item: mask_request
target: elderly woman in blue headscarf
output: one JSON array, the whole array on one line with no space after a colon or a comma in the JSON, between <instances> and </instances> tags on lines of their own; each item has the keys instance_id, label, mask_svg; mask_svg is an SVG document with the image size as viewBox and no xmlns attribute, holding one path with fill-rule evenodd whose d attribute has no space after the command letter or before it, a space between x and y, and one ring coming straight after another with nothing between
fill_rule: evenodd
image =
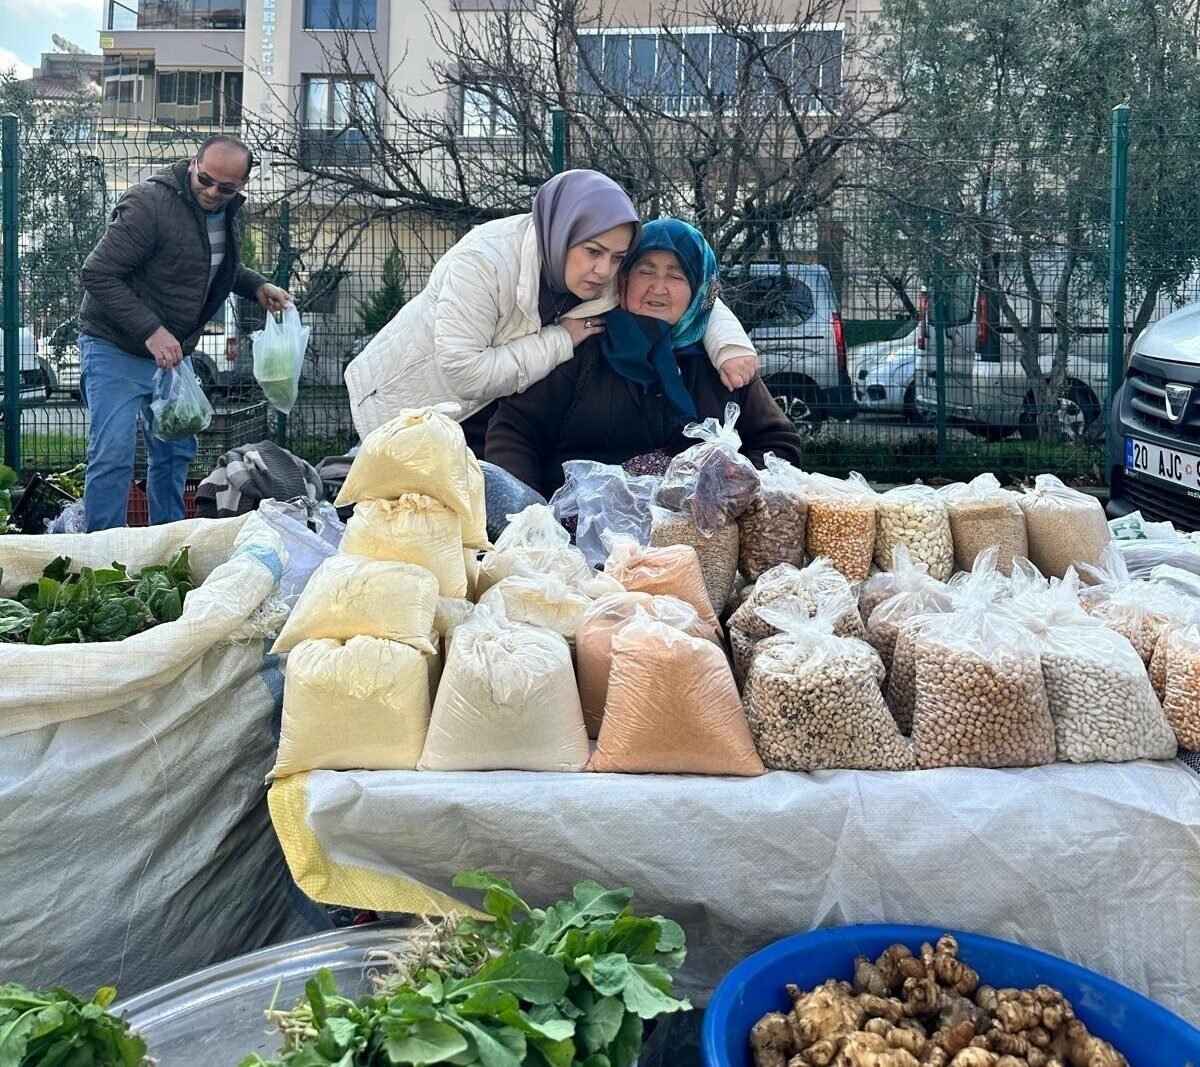
<instances>
[{"instance_id":1,"label":"elderly woman in blue headscarf","mask_svg":"<svg viewBox=\"0 0 1200 1067\"><path fill-rule=\"evenodd\" d=\"M495 220L476 227L441 257L423 290L407 303L350 364L345 373L355 428L364 436L405 408L444 403L456 404L469 444L480 452L487 423L499 398L524 391L570 359L584 342L600 337L606 328L606 313L617 307L616 274L640 235L639 217L629 197L615 182L596 171L576 170L557 175L537 190L530 213ZM736 387L752 379L758 367L754 349L733 313L718 303L701 335L707 355L728 385Z\"/></svg>"},{"instance_id":2,"label":"elderly woman in blue headscarf","mask_svg":"<svg viewBox=\"0 0 1200 1067\"><path fill-rule=\"evenodd\" d=\"M682 435L685 425L711 416L721 420L730 401L742 407L737 429L743 440L743 452L760 468L767 451L798 465L801 457L801 438L758 378L731 389L705 355L702 343L720 290L715 253L697 229L679 220L665 219L645 224L640 242L622 269L620 307L605 316L605 332L580 344L572 360L526 391L501 401L487 431L485 457L548 498L563 482L562 463L583 458L622 466L634 473L662 473L670 458L696 442Z\"/></svg>"}]
</instances>

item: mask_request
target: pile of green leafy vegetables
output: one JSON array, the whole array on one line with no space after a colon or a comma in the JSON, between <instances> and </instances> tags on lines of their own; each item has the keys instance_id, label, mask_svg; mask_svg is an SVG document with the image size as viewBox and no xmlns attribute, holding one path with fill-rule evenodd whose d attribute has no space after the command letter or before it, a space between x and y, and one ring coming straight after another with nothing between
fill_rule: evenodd
<instances>
[{"instance_id":1,"label":"pile of green leafy vegetables","mask_svg":"<svg viewBox=\"0 0 1200 1067\"><path fill-rule=\"evenodd\" d=\"M78 573L72 573L70 557L58 557L45 567L41 578L19 589L14 599L0 598L0 643L22 643L32 645L119 641L157 625L181 618L185 596L194 588L189 563L189 549L185 546L166 564L146 567L131 575L125 565L115 562L107 568L82 567Z\"/></svg>"},{"instance_id":2,"label":"pile of green leafy vegetables","mask_svg":"<svg viewBox=\"0 0 1200 1067\"><path fill-rule=\"evenodd\" d=\"M683 931L672 919L634 915L629 889L607 890L592 880L575 885L572 897L543 910L526 905L508 882L481 870L458 875L455 886L483 890L483 908L492 921L452 917L413 941L400 956L390 957L391 968L374 993L353 999L341 995L330 972L323 969L307 982L305 999L292 1011L268 1011L284 1034L284 1048L278 1059L266 1060L254 1053L240 1067L366 1067L447 1063L460 1067L629 1067L641 1052L645 1021L691 1007L674 995L672 974L686 956Z\"/></svg>"},{"instance_id":3,"label":"pile of green leafy vegetables","mask_svg":"<svg viewBox=\"0 0 1200 1067\"><path fill-rule=\"evenodd\" d=\"M147 1045L127 1024L104 1010L117 998L113 987L102 987L88 1003L61 989L38 993L18 984L0 984L0 1064L4 1067L146 1067L153 1062L146 1057Z\"/></svg>"}]
</instances>

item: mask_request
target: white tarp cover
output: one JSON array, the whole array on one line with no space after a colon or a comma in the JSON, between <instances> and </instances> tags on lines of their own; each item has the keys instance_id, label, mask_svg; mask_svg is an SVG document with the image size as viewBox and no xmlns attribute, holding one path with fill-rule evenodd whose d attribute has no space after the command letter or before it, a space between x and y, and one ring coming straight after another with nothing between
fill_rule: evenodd
<instances>
[{"instance_id":1,"label":"white tarp cover","mask_svg":"<svg viewBox=\"0 0 1200 1067\"><path fill-rule=\"evenodd\" d=\"M1198 1025L1200 1019L1200 777L1176 761L1153 763L1066 765L1008 771L955 769L908 772L775 772L753 779L546 773L312 772L307 781L307 824L333 867L407 876L443 892L460 869L482 867L508 878L537 905L562 896L582 877L633 888L638 909L670 915L685 926L690 951L681 984L701 1003L732 964L777 938L816 927L865 922L919 923L966 929L1024 943L1079 962L1148 995Z\"/></svg>"},{"instance_id":2,"label":"white tarp cover","mask_svg":"<svg viewBox=\"0 0 1200 1067\"><path fill-rule=\"evenodd\" d=\"M75 566L124 562L132 570L167 561L182 545L190 545L193 576L203 582L185 600L183 617L118 643L51 646L0 645L0 921L0 977L39 988L62 984L86 999L102 984L114 984L126 996L246 951L313 931L319 916L294 890L268 819L263 779L276 750L282 678L277 658L264 655L264 639L279 620L271 608L283 564L280 538L255 515L92 534L0 537L1 595L9 595L58 554L71 556Z\"/></svg>"}]
</instances>

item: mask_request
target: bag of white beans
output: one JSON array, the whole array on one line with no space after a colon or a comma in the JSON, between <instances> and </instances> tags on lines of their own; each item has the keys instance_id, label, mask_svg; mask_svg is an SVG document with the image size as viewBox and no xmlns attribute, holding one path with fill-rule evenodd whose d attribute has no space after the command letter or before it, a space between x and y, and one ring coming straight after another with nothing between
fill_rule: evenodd
<instances>
[{"instance_id":1,"label":"bag of white beans","mask_svg":"<svg viewBox=\"0 0 1200 1067\"><path fill-rule=\"evenodd\" d=\"M946 581L954 570L954 551L948 506L943 496L936 490L926 485L903 485L878 495L875 502L877 516L874 561L877 566L885 570L891 567L894 549L904 545L914 561L927 565L929 574L935 580Z\"/></svg>"}]
</instances>

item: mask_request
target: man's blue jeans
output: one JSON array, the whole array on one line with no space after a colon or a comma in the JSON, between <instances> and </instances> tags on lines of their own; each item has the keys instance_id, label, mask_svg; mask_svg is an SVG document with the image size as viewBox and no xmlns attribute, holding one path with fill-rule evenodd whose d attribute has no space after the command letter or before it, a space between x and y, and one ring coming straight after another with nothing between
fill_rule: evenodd
<instances>
[{"instance_id":1,"label":"man's blue jeans","mask_svg":"<svg viewBox=\"0 0 1200 1067\"><path fill-rule=\"evenodd\" d=\"M129 495L133 478L139 415L148 455L147 490L150 523L154 525L181 520L185 517L183 494L189 466L197 451L196 438L170 442L161 441L150 432L154 419L150 408L156 364L149 356L135 356L102 339L83 333L79 335L81 359L81 392L90 416L84 505L87 532L126 526Z\"/></svg>"}]
</instances>

